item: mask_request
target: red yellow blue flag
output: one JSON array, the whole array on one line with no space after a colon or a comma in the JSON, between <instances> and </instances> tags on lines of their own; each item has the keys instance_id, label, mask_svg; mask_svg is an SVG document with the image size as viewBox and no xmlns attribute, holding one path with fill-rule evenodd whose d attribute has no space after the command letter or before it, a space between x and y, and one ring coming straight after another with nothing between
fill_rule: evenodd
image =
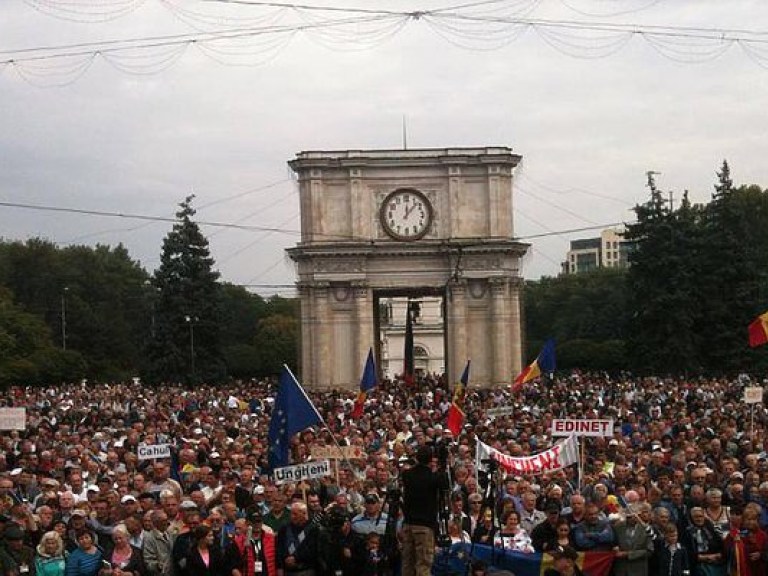
<instances>
[{"instance_id":1,"label":"red yellow blue flag","mask_svg":"<svg viewBox=\"0 0 768 576\"><path fill-rule=\"evenodd\" d=\"M458 436L463 425L465 415L464 408L464 400L469 378L470 360L468 360L459 382L456 386L452 403L447 413L446 427L450 430L455 438Z\"/></svg>"},{"instance_id":2,"label":"red yellow blue flag","mask_svg":"<svg viewBox=\"0 0 768 576\"><path fill-rule=\"evenodd\" d=\"M515 379L512 386L512 392L517 392L521 388L523 384L539 376L543 373L549 373L554 372L556 368L555 351L555 343L554 339L548 339L536 359L523 370Z\"/></svg>"},{"instance_id":3,"label":"red yellow blue flag","mask_svg":"<svg viewBox=\"0 0 768 576\"><path fill-rule=\"evenodd\" d=\"M768 343L768 312L765 312L750 323L748 330L749 332L749 343L750 347L756 347Z\"/></svg>"}]
</instances>

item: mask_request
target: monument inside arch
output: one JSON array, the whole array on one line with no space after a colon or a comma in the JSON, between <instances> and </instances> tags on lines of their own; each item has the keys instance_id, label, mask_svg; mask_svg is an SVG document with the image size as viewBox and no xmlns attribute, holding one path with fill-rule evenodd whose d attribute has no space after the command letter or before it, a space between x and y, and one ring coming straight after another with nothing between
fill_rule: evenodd
<instances>
[{"instance_id":1,"label":"monument inside arch","mask_svg":"<svg viewBox=\"0 0 768 576\"><path fill-rule=\"evenodd\" d=\"M471 385L498 385L510 382L522 367L520 296L520 262L529 245L514 240L512 174L521 158L506 147L447 148L442 149L314 151L301 152L289 163L299 180L301 223L301 241L287 252L296 263L301 304L301 373L303 383L310 387L356 388L370 346L380 353L377 302L384 296L442 296L445 330L445 367L450 381L457 380L468 358L472 360Z\"/></svg>"}]
</instances>

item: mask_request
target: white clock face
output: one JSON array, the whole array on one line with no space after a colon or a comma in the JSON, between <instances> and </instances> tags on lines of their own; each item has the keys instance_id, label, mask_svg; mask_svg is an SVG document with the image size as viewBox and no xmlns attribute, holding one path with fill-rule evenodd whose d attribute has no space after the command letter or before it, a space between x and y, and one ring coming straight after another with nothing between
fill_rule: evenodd
<instances>
[{"instance_id":1,"label":"white clock face","mask_svg":"<svg viewBox=\"0 0 768 576\"><path fill-rule=\"evenodd\" d=\"M385 199L381 207L380 216L382 225L387 233L392 237L399 240L415 240L424 236L430 228L432 217L432 208L430 202L423 193L412 189L400 189L389 194Z\"/></svg>"}]
</instances>

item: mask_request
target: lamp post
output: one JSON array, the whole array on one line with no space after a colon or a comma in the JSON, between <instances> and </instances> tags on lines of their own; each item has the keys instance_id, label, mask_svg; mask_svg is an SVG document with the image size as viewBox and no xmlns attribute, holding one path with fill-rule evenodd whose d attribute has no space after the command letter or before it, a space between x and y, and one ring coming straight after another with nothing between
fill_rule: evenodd
<instances>
[{"instance_id":1,"label":"lamp post","mask_svg":"<svg viewBox=\"0 0 768 576\"><path fill-rule=\"evenodd\" d=\"M61 296L61 322L62 344L62 348L65 352L67 348L66 316L66 295L68 291L68 287L64 287Z\"/></svg>"},{"instance_id":2,"label":"lamp post","mask_svg":"<svg viewBox=\"0 0 768 576\"><path fill-rule=\"evenodd\" d=\"M194 336L194 327L195 323L200 319L195 316L190 316L185 316L185 321L189 324L190 336L190 356L191 378L194 383L195 377L195 359Z\"/></svg>"}]
</instances>

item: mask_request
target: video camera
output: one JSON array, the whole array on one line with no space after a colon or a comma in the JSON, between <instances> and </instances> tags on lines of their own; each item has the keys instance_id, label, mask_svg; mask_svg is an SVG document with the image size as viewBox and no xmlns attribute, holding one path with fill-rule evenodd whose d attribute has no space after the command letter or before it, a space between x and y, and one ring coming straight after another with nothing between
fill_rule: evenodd
<instances>
[{"instance_id":1,"label":"video camera","mask_svg":"<svg viewBox=\"0 0 768 576\"><path fill-rule=\"evenodd\" d=\"M437 459L438 463L441 468L445 468L447 466L449 457L449 448L448 444L444 439L440 438L432 441L426 444L432 448L433 454Z\"/></svg>"},{"instance_id":2,"label":"video camera","mask_svg":"<svg viewBox=\"0 0 768 576\"><path fill-rule=\"evenodd\" d=\"M336 506L333 506L322 515L319 522L320 526L331 532L336 533L340 532L346 521L350 519L348 513L342 509Z\"/></svg>"},{"instance_id":3,"label":"video camera","mask_svg":"<svg viewBox=\"0 0 768 576\"><path fill-rule=\"evenodd\" d=\"M491 457L487 459L482 459L481 462L486 468L486 470L478 470L478 482L483 490L486 490L494 475L499 469L499 462Z\"/></svg>"}]
</instances>

